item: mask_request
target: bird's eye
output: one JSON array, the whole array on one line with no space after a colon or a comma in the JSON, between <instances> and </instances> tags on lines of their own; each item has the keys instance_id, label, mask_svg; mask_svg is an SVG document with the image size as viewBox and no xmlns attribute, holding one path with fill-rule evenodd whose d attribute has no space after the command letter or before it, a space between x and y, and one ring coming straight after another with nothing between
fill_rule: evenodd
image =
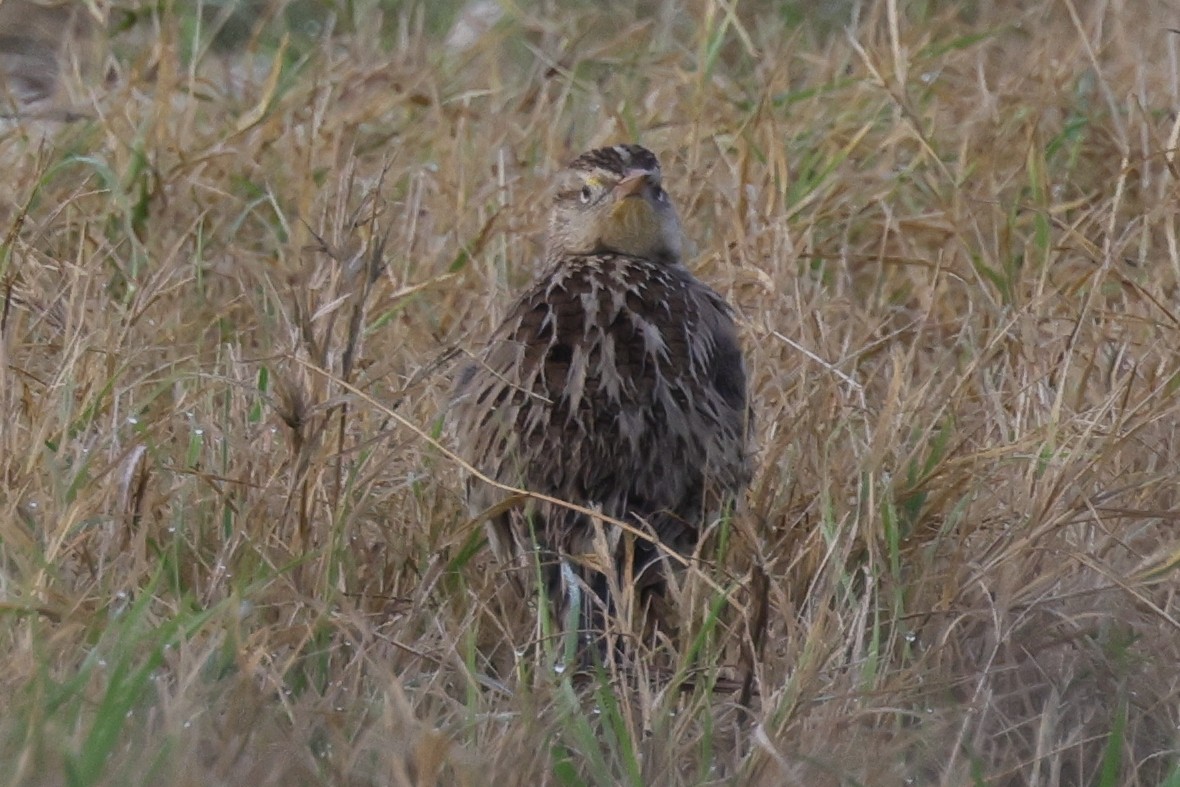
<instances>
[{"instance_id":1,"label":"bird's eye","mask_svg":"<svg viewBox=\"0 0 1180 787\"><path fill-rule=\"evenodd\" d=\"M652 188L652 193L655 199L660 202L667 202L667 193L659 186L657 185Z\"/></svg>"},{"instance_id":2,"label":"bird's eye","mask_svg":"<svg viewBox=\"0 0 1180 787\"><path fill-rule=\"evenodd\" d=\"M580 192L580 201L584 204L590 204L592 197L592 191L589 185L584 185Z\"/></svg>"}]
</instances>

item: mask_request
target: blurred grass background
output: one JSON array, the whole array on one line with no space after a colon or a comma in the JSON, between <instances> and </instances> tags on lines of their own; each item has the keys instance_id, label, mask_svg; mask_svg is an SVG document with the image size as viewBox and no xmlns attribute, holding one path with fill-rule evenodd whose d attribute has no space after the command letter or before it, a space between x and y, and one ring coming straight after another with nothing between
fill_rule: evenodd
<instances>
[{"instance_id":1,"label":"blurred grass background","mask_svg":"<svg viewBox=\"0 0 1180 787\"><path fill-rule=\"evenodd\" d=\"M167 2L0 0L0 654L2 784L325 784L1178 785L1180 379L1175 155L1180 97L1175 8L1164 0L724 2ZM455 360L478 346L537 268L547 208L546 176L582 148L636 139L660 154L695 250L689 265L737 306L751 369L762 467L744 508L695 561L678 594L679 636L634 672L580 680L551 671L534 610L509 597L467 513L440 421Z\"/></svg>"}]
</instances>

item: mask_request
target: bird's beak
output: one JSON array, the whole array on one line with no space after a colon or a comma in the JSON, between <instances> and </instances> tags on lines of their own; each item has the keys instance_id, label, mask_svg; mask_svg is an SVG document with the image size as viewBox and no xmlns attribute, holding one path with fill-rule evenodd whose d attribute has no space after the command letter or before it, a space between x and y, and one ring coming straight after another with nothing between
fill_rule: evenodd
<instances>
[{"instance_id":1,"label":"bird's beak","mask_svg":"<svg viewBox=\"0 0 1180 787\"><path fill-rule=\"evenodd\" d=\"M649 183L651 174L648 170L634 169L628 171L623 178L615 185L614 194L616 199L621 200L631 196L640 195Z\"/></svg>"}]
</instances>

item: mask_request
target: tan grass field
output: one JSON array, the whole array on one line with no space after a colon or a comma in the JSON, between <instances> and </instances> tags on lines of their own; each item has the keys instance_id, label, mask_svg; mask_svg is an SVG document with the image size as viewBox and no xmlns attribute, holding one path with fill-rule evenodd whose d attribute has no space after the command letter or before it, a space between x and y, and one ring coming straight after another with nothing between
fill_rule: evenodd
<instances>
[{"instance_id":1,"label":"tan grass field","mask_svg":"<svg viewBox=\"0 0 1180 787\"><path fill-rule=\"evenodd\" d=\"M57 10L0 0L0 107L0 785L1180 785L1180 241L1177 236L1180 11L1167 0L819 3L724 0L421 6L388 2L158 3L88 0ZM463 504L461 475L441 426L451 376L536 271L548 205L546 176L583 148L633 139L657 151L695 247L689 266L736 305L751 372L761 467L743 509L717 529L674 593L681 620L675 639L633 670L580 678L554 670L535 610L513 601Z\"/></svg>"}]
</instances>

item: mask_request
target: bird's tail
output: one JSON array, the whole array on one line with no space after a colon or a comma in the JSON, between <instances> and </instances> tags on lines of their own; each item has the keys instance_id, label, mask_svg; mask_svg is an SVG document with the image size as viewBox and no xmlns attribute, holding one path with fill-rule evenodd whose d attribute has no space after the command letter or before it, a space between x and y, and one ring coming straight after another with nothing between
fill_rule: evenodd
<instances>
[{"instance_id":1,"label":"bird's tail","mask_svg":"<svg viewBox=\"0 0 1180 787\"><path fill-rule=\"evenodd\" d=\"M553 569L546 578L548 597L561 633L559 654L564 664L575 663L583 667L605 664L609 658L628 659L660 622L652 619L653 600L662 597L665 585L664 570L654 546L626 536L626 543L605 554L581 555L559 554Z\"/></svg>"}]
</instances>

